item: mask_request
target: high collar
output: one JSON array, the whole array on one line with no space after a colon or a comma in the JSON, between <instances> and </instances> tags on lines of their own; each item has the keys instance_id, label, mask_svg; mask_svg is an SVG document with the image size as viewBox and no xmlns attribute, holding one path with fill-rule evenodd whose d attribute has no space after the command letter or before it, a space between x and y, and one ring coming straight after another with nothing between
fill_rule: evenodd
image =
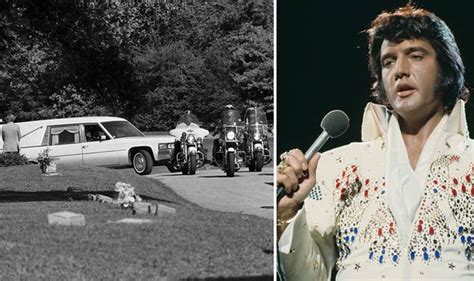
<instances>
[{"instance_id":1,"label":"high collar","mask_svg":"<svg viewBox=\"0 0 474 281\"><path fill-rule=\"evenodd\" d=\"M370 141L380 137L385 140L386 140L388 128L389 120L391 114L385 106L369 102L366 106L364 111L362 123L362 141ZM462 100L458 100L455 105L452 111L448 116L448 118L443 130L447 132L467 138L469 137L469 135L465 113L465 102Z\"/></svg>"}]
</instances>

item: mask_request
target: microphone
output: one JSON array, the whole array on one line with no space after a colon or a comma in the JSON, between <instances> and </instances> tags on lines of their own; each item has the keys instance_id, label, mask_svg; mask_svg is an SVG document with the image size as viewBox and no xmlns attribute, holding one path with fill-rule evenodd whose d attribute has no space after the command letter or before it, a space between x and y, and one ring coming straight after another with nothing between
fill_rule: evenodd
<instances>
[{"instance_id":1,"label":"microphone","mask_svg":"<svg viewBox=\"0 0 474 281\"><path fill-rule=\"evenodd\" d=\"M345 133L349 126L349 119L347 115L343 111L339 110L332 110L324 116L322 120L320 125L323 131L317 138L304 154L306 160L309 161L313 157L315 153L319 151L329 138L335 138L340 136ZM278 187L277 194L277 201L278 203L285 194L285 191L283 187Z\"/></svg>"}]
</instances>

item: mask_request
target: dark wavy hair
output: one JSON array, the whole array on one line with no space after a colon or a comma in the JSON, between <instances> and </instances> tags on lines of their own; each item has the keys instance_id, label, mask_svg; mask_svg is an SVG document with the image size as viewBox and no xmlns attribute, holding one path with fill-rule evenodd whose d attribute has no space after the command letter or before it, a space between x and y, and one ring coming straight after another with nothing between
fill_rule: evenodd
<instances>
[{"instance_id":1,"label":"dark wavy hair","mask_svg":"<svg viewBox=\"0 0 474 281\"><path fill-rule=\"evenodd\" d=\"M372 94L379 103L384 104L390 107L381 77L382 68L380 58L382 41L387 40L393 42L399 42L409 39L423 39L428 41L432 46L436 52L437 61L440 68L435 88L435 91L442 94L443 105L447 111L451 111L454 105L458 99L468 100L469 96L469 91L465 84L464 74L465 70L455 38L446 23L434 14L424 9L417 8L410 4L391 12L383 12L372 22L370 27L367 31L368 37L369 53L369 69L374 82L372 88Z\"/></svg>"}]
</instances>

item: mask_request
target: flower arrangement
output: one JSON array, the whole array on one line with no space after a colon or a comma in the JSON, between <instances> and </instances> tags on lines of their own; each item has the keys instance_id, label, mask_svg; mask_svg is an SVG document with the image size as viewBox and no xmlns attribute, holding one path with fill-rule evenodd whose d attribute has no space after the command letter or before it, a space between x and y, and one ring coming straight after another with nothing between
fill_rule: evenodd
<instances>
[{"instance_id":1,"label":"flower arrangement","mask_svg":"<svg viewBox=\"0 0 474 281\"><path fill-rule=\"evenodd\" d=\"M134 187L127 183L119 182L118 181L115 185L115 191L119 193L117 201L124 207L126 208L128 207L132 207L134 202L138 202L142 201L141 197L134 192Z\"/></svg>"},{"instance_id":2,"label":"flower arrangement","mask_svg":"<svg viewBox=\"0 0 474 281\"><path fill-rule=\"evenodd\" d=\"M51 149L47 148L46 149L39 153L38 156L37 160L40 164L40 167L43 172L44 173L45 173L47 168L52 165L53 161L57 159L56 158L49 155L50 150Z\"/></svg>"}]
</instances>

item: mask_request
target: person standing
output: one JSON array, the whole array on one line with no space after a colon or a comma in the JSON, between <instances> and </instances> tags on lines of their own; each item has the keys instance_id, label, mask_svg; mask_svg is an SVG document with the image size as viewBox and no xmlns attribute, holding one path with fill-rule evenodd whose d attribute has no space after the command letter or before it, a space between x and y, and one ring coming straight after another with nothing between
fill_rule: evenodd
<instances>
[{"instance_id":1,"label":"person standing","mask_svg":"<svg viewBox=\"0 0 474 281\"><path fill-rule=\"evenodd\" d=\"M1 130L2 140L4 144L3 147L3 153L15 153L20 154L20 144L21 134L19 125L15 124L14 122L16 118L13 114L8 114L5 118L6 124L2 126Z\"/></svg>"}]
</instances>

